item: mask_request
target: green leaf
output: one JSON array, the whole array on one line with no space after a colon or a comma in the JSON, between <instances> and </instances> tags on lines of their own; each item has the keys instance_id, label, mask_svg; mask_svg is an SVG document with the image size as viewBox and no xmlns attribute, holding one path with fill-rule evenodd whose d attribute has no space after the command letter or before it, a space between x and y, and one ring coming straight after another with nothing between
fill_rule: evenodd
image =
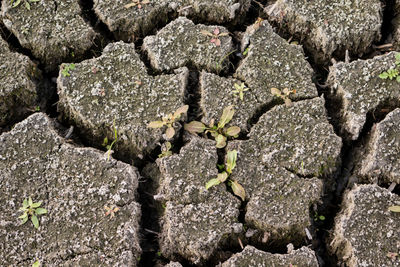
<instances>
[{"instance_id":1,"label":"green leaf","mask_svg":"<svg viewBox=\"0 0 400 267\"><path fill-rule=\"evenodd\" d=\"M43 208L37 208L35 211L36 214L38 215L47 214L48 213L47 209Z\"/></svg>"},{"instance_id":2,"label":"green leaf","mask_svg":"<svg viewBox=\"0 0 400 267\"><path fill-rule=\"evenodd\" d=\"M393 206L389 207L389 210L393 212L400 212L400 206Z\"/></svg>"},{"instance_id":3,"label":"green leaf","mask_svg":"<svg viewBox=\"0 0 400 267\"><path fill-rule=\"evenodd\" d=\"M217 141L216 146L218 148L222 148L226 146L226 139L228 139L224 136L220 134L215 138L216 143Z\"/></svg>"},{"instance_id":4,"label":"green leaf","mask_svg":"<svg viewBox=\"0 0 400 267\"><path fill-rule=\"evenodd\" d=\"M236 150L232 150L227 152L227 156L226 171L230 174L231 174L233 169L235 168L236 164L237 156L237 152Z\"/></svg>"},{"instance_id":5,"label":"green leaf","mask_svg":"<svg viewBox=\"0 0 400 267\"><path fill-rule=\"evenodd\" d=\"M103 140L103 142L102 146L105 147L106 147L108 143L108 139L106 136Z\"/></svg>"},{"instance_id":6,"label":"green leaf","mask_svg":"<svg viewBox=\"0 0 400 267\"><path fill-rule=\"evenodd\" d=\"M200 133L204 132L207 128L203 123L197 121L193 121L189 123L184 125L184 129L189 132L194 134L195 133Z\"/></svg>"},{"instance_id":7,"label":"green leaf","mask_svg":"<svg viewBox=\"0 0 400 267\"><path fill-rule=\"evenodd\" d=\"M237 136L240 132L240 127L236 126L231 126L233 127L229 127L226 131L226 133L225 131L226 135L233 137L237 137Z\"/></svg>"},{"instance_id":8,"label":"green leaf","mask_svg":"<svg viewBox=\"0 0 400 267\"><path fill-rule=\"evenodd\" d=\"M245 200L245 191L244 189L237 181L233 180L231 182L231 186L232 190L235 195L240 197L244 202Z\"/></svg>"},{"instance_id":9,"label":"green leaf","mask_svg":"<svg viewBox=\"0 0 400 267\"><path fill-rule=\"evenodd\" d=\"M20 223L25 224L28 220L28 216L27 216L23 218L22 217L22 222Z\"/></svg>"},{"instance_id":10,"label":"green leaf","mask_svg":"<svg viewBox=\"0 0 400 267\"><path fill-rule=\"evenodd\" d=\"M29 216L28 215L26 212L17 218L22 219L23 219Z\"/></svg>"},{"instance_id":11,"label":"green leaf","mask_svg":"<svg viewBox=\"0 0 400 267\"><path fill-rule=\"evenodd\" d=\"M218 174L217 177L217 178L221 183L225 182L228 177L228 173L224 171L224 172Z\"/></svg>"},{"instance_id":12,"label":"green leaf","mask_svg":"<svg viewBox=\"0 0 400 267\"><path fill-rule=\"evenodd\" d=\"M233 117L234 113L234 109L232 105L225 108L224 109L220 119L218 123L218 129L222 129Z\"/></svg>"},{"instance_id":13,"label":"green leaf","mask_svg":"<svg viewBox=\"0 0 400 267\"><path fill-rule=\"evenodd\" d=\"M396 59L396 61L400 61L400 53L396 53L395 57Z\"/></svg>"},{"instance_id":14,"label":"green leaf","mask_svg":"<svg viewBox=\"0 0 400 267\"><path fill-rule=\"evenodd\" d=\"M35 228L38 229L39 225L39 223L38 219L36 215L32 215L31 218L31 220Z\"/></svg>"},{"instance_id":15,"label":"green leaf","mask_svg":"<svg viewBox=\"0 0 400 267\"><path fill-rule=\"evenodd\" d=\"M42 203L40 200L39 202L34 203L30 206L33 208L36 208L40 206Z\"/></svg>"},{"instance_id":16,"label":"green leaf","mask_svg":"<svg viewBox=\"0 0 400 267\"><path fill-rule=\"evenodd\" d=\"M168 127L166 131L166 135L167 139L169 139L173 138L174 134L175 136L175 131L173 127L169 126L171 127Z\"/></svg>"},{"instance_id":17,"label":"green leaf","mask_svg":"<svg viewBox=\"0 0 400 267\"><path fill-rule=\"evenodd\" d=\"M29 207L28 199L24 199L23 204L23 208L25 209Z\"/></svg>"},{"instance_id":18,"label":"green leaf","mask_svg":"<svg viewBox=\"0 0 400 267\"><path fill-rule=\"evenodd\" d=\"M71 70L74 70L75 68L75 64L71 63L69 66L70 71Z\"/></svg>"},{"instance_id":19,"label":"green leaf","mask_svg":"<svg viewBox=\"0 0 400 267\"><path fill-rule=\"evenodd\" d=\"M15 1L15 2L12 6L13 8L18 6L20 4L21 0L19 0Z\"/></svg>"},{"instance_id":20,"label":"green leaf","mask_svg":"<svg viewBox=\"0 0 400 267\"><path fill-rule=\"evenodd\" d=\"M217 164L217 166L218 170L223 171L225 168L225 164Z\"/></svg>"},{"instance_id":21,"label":"green leaf","mask_svg":"<svg viewBox=\"0 0 400 267\"><path fill-rule=\"evenodd\" d=\"M321 215L317 218L319 218L319 220L324 221L325 220L325 216Z\"/></svg>"},{"instance_id":22,"label":"green leaf","mask_svg":"<svg viewBox=\"0 0 400 267\"><path fill-rule=\"evenodd\" d=\"M389 75L388 74L387 72L384 72L380 74L379 77L379 78L383 79L387 79Z\"/></svg>"},{"instance_id":23,"label":"green leaf","mask_svg":"<svg viewBox=\"0 0 400 267\"><path fill-rule=\"evenodd\" d=\"M396 77L396 81L400 83L400 75Z\"/></svg>"},{"instance_id":24,"label":"green leaf","mask_svg":"<svg viewBox=\"0 0 400 267\"><path fill-rule=\"evenodd\" d=\"M168 151L172 148L172 144L170 142L166 142L165 145L167 151Z\"/></svg>"},{"instance_id":25,"label":"green leaf","mask_svg":"<svg viewBox=\"0 0 400 267\"><path fill-rule=\"evenodd\" d=\"M38 259L37 261L32 264L32 267L39 267L40 265L40 263Z\"/></svg>"},{"instance_id":26,"label":"green leaf","mask_svg":"<svg viewBox=\"0 0 400 267\"><path fill-rule=\"evenodd\" d=\"M33 202L31 197L28 198L28 203L31 208L32 206Z\"/></svg>"},{"instance_id":27,"label":"green leaf","mask_svg":"<svg viewBox=\"0 0 400 267\"><path fill-rule=\"evenodd\" d=\"M242 54L244 56L246 56L247 55L249 51L249 47L247 47Z\"/></svg>"},{"instance_id":28,"label":"green leaf","mask_svg":"<svg viewBox=\"0 0 400 267\"><path fill-rule=\"evenodd\" d=\"M147 127L152 128L160 128L164 126L166 124L162 121L154 121L150 122L147 126Z\"/></svg>"},{"instance_id":29,"label":"green leaf","mask_svg":"<svg viewBox=\"0 0 400 267\"><path fill-rule=\"evenodd\" d=\"M206 190L208 190L210 187L215 186L221 183L219 179L218 178L215 178L211 179L207 182L205 188L206 186Z\"/></svg>"}]
</instances>

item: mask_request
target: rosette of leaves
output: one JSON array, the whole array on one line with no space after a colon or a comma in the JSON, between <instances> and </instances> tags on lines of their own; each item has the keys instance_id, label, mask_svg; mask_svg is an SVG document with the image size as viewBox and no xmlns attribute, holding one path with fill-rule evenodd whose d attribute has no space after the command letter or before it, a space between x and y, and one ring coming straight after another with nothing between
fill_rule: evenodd
<instances>
[{"instance_id":1,"label":"rosette of leaves","mask_svg":"<svg viewBox=\"0 0 400 267\"><path fill-rule=\"evenodd\" d=\"M245 191L243 187L236 181L229 178L232 173L232 171L235 167L236 166L237 154L237 150L227 151L227 157L225 165L220 168L221 172L217 175L217 178L210 179L206 184L206 188L207 190L213 186L220 185L218 184L223 183L226 181L231 188L233 192L236 196L239 196L244 202L245 200Z\"/></svg>"},{"instance_id":2,"label":"rosette of leaves","mask_svg":"<svg viewBox=\"0 0 400 267\"><path fill-rule=\"evenodd\" d=\"M379 77L382 79L389 79L391 80L396 79L396 81L400 83L400 53L397 53L395 56L396 60L395 65L396 63L396 68L392 68L380 74Z\"/></svg>"},{"instance_id":3,"label":"rosette of leaves","mask_svg":"<svg viewBox=\"0 0 400 267\"><path fill-rule=\"evenodd\" d=\"M284 88L282 91L277 88L271 88L271 93L276 96L282 98L284 101L286 106L288 107L292 105L292 102L290 98L289 99L290 94L295 94L296 92L296 90L289 90L288 88Z\"/></svg>"},{"instance_id":4,"label":"rosette of leaves","mask_svg":"<svg viewBox=\"0 0 400 267\"><path fill-rule=\"evenodd\" d=\"M22 206L19 210L23 212L22 216L17 217L22 220L22 224L24 224L28 221L29 217L35 228L38 229L39 225L39 221L37 217L39 215L47 214L48 210L44 208L40 208L42 201L34 203L31 197L28 197L30 198L24 200Z\"/></svg>"},{"instance_id":5,"label":"rosette of leaves","mask_svg":"<svg viewBox=\"0 0 400 267\"><path fill-rule=\"evenodd\" d=\"M250 89L248 88L247 88L243 82L240 85L236 83L234 85L235 89L231 92L234 94L238 96L239 96L240 100L243 101L244 96L244 92L248 91Z\"/></svg>"},{"instance_id":6,"label":"rosette of leaves","mask_svg":"<svg viewBox=\"0 0 400 267\"><path fill-rule=\"evenodd\" d=\"M219 121L217 125L214 125L214 121L213 119L208 127L201 122L197 121L193 121L187 124L185 124L184 128L191 133L195 134L196 133L210 133L214 138L216 142L216 148L222 148L226 146L226 142L228 137L237 138L240 132L240 128L237 126L233 126L226 128L225 127L232 119L234 114L234 110L233 106L229 106L224 108L223 112Z\"/></svg>"},{"instance_id":7,"label":"rosette of leaves","mask_svg":"<svg viewBox=\"0 0 400 267\"><path fill-rule=\"evenodd\" d=\"M230 34L227 32L220 32L219 28L215 28L212 33L205 30L201 30L201 32L203 35L211 37L211 38L210 42L216 44L214 45L218 47L221 46L221 40L219 38L224 36L228 36Z\"/></svg>"},{"instance_id":8,"label":"rosette of leaves","mask_svg":"<svg viewBox=\"0 0 400 267\"><path fill-rule=\"evenodd\" d=\"M148 124L147 127L152 128L161 128L165 126L167 126L167 128L165 132L167 139L171 139L175 134L174 125L174 123L180 119L182 115L187 113L189 107L188 105L184 105L176 110L174 113L171 113L163 117L162 120L158 121L153 121Z\"/></svg>"}]
</instances>

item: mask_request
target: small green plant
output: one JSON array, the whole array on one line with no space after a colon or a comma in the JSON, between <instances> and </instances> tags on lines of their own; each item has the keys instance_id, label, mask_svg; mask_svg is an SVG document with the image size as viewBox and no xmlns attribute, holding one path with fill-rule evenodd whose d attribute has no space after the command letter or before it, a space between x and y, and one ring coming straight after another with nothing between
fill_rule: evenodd
<instances>
[{"instance_id":1,"label":"small green plant","mask_svg":"<svg viewBox=\"0 0 400 267\"><path fill-rule=\"evenodd\" d=\"M167 115L163 117L161 121L153 121L148 124L147 127L152 128L161 128L165 126L167 126L166 132L165 132L167 139L171 139L175 134L175 131L173 127L175 122L181 118L182 114L186 114L188 110L189 106L188 105L184 105L176 110L175 112Z\"/></svg>"},{"instance_id":2,"label":"small green plant","mask_svg":"<svg viewBox=\"0 0 400 267\"><path fill-rule=\"evenodd\" d=\"M224 167L222 171L221 170L221 166L217 166L221 172L217 175L217 178L210 179L206 184L205 186L207 190L213 186L219 185L221 183L225 183L223 182L228 181L228 186L230 186L234 194L238 196L244 201L245 201L245 191L243 187L236 181L229 178L232 173L232 172L236 165L237 155L237 150L227 151L227 159Z\"/></svg>"},{"instance_id":3,"label":"small green plant","mask_svg":"<svg viewBox=\"0 0 400 267\"><path fill-rule=\"evenodd\" d=\"M395 56L396 60L395 65L396 63L396 68L392 69L394 68L389 69L386 71L383 72L378 76L382 79L389 79L391 80L396 79L396 81L400 83L400 53L397 53Z\"/></svg>"},{"instance_id":4,"label":"small green plant","mask_svg":"<svg viewBox=\"0 0 400 267\"><path fill-rule=\"evenodd\" d=\"M220 57L219 61L216 62L216 70L217 74L221 74L219 73L226 68L230 64L226 65L225 66L224 62L227 58L231 57L229 56L236 52L236 50L234 50ZM229 62L233 67L235 66L231 63L233 62Z\"/></svg>"},{"instance_id":5,"label":"small green plant","mask_svg":"<svg viewBox=\"0 0 400 267\"><path fill-rule=\"evenodd\" d=\"M170 149L172 148L172 144L169 142L167 142L161 146L161 153L157 156L160 158L167 157L172 155L172 151Z\"/></svg>"},{"instance_id":6,"label":"small green plant","mask_svg":"<svg viewBox=\"0 0 400 267\"><path fill-rule=\"evenodd\" d=\"M395 212L400 212L400 206L392 206L388 208L390 211Z\"/></svg>"},{"instance_id":7,"label":"small green plant","mask_svg":"<svg viewBox=\"0 0 400 267\"><path fill-rule=\"evenodd\" d=\"M110 206L112 207L104 206L105 211L106 210L105 214L106 218L109 214L110 215L110 219L111 219L115 216L115 212L116 214L120 209L121 208Z\"/></svg>"},{"instance_id":8,"label":"small green plant","mask_svg":"<svg viewBox=\"0 0 400 267\"><path fill-rule=\"evenodd\" d=\"M39 260L35 261L32 265L32 267L39 267L40 265L40 261Z\"/></svg>"},{"instance_id":9,"label":"small green plant","mask_svg":"<svg viewBox=\"0 0 400 267\"><path fill-rule=\"evenodd\" d=\"M211 38L210 42L216 44L214 45L218 47L221 46L221 40L219 38L224 36L228 36L229 34L230 33L226 32L221 33L219 29L219 28L216 27L212 33L205 30L201 30L201 34L211 37Z\"/></svg>"},{"instance_id":10,"label":"small green plant","mask_svg":"<svg viewBox=\"0 0 400 267\"><path fill-rule=\"evenodd\" d=\"M208 127L201 122L197 121L193 121L187 124L183 127L192 134L205 132L206 134L209 133L213 136L216 142L216 148L222 148L226 146L227 137L237 138L240 132L240 128L237 126L232 126L226 129L225 130L225 125L230 122L234 114L234 110L233 106L229 106L224 108L223 112L219 121L217 125L214 125L213 119Z\"/></svg>"},{"instance_id":11,"label":"small green plant","mask_svg":"<svg viewBox=\"0 0 400 267\"><path fill-rule=\"evenodd\" d=\"M317 220L324 221L326 219L325 216L321 215L317 215L319 214L316 212L314 214L314 221L319 221Z\"/></svg>"},{"instance_id":12,"label":"small green plant","mask_svg":"<svg viewBox=\"0 0 400 267\"><path fill-rule=\"evenodd\" d=\"M64 77L69 77L70 75L69 71L70 73L70 71L75 69L75 64L71 63L72 64L62 64L61 68L62 66L62 68L61 72Z\"/></svg>"},{"instance_id":13,"label":"small green plant","mask_svg":"<svg viewBox=\"0 0 400 267\"><path fill-rule=\"evenodd\" d=\"M282 98L284 101L286 106L288 107L292 105L292 102L290 98L289 99L290 94L295 94L296 92L296 90L289 90L288 88L284 88L282 91L276 88L271 88L271 93L276 96Z\"/></svg>"},{"instance_id":14,"label":"small green plant","mask_svg":"<svg viewBox=\"0 0 400 267\"><path fill-rule=\"evenodd\" d=\"M28 11L29 9L30 11L31 3L38 2L41 0L23 0L23 1L25 3L25 7ZM11 2L12 8L16 8L15 7L19 6L22 1L22 0L11 0Z\"/></svg>"},{"instance_id":15,"label":"small green plant","mask_svg":"<svg viewBox=\"0 0 400 267\"><path fill-rule=\"evenodd\" d=\"M38 208L41 206L42 202L36 202L35 204L30 196L28 199L24 199L22 206L19 210L23 212L22 216L17 217L22 220L22 224L25 224L28 220L30 216L31 221L36 229L40 228L39 227L39 221L37 217L39 215L47 214L48 211L44 208Z\"/></svg>"},{"instance_id":16,"label":"small green plant","mask_svg":"<svg viewBox=\"0 0 400 267\"><path fill-rule=\"evenodd\" d=\"M131 7L137 6L138 9L140 9L144 6L141 5L149 4L151 2L148 0L132 0L132 3L130 3L124 6L127 9Z\"/></svg>"},{"instance_id":17,"label":"small green plant","mask_svg":"<svg viewBox=\"0 0 400 267\"><path fill-rule=\"evenodd\" d=\"M103 140L103 147L106 147L107 151L106 153L107 157L107 160L109 160L110 156L113 152L112 148L118 140L118 134L117 129L115 125L115 118L113 122L114 140L109 144L108 145L109 141L107 137L106 136Z\"/></svg>"},{"instance_id":18,"label":"small green plant","mask_svg":"<svg viewBox=\"0 0 400 267\"><path fill-rule=\"evenodd\" d=\"M41 109L40 106L35 106L35 110L36 112L40 112Z\"/></svg>"},{"instance_id":19,"label":"small green plant","mask_svg":"<svg viewBox=\"0 0 400 267\"><path fill-rule=\"evenodd\" d=\"M245 92L249 90L245 85L243 82L240 85L237 83L234 84L235 88L232 92L233 94L238 95L241 101L243 101L244 93Z\"/></svg>"}]
</instances>

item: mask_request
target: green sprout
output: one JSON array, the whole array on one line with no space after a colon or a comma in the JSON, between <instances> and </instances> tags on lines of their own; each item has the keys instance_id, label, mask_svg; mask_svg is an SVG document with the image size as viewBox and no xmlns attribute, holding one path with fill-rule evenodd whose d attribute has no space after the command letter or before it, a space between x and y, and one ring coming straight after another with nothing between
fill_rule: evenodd
<instances>
[{"instance_id":1,"label":"green sprout","mask_svg":"<svg viewBox=\"0 0 400 267\"><path fill-rule=\"evenodd\" d=\"M161 153L157 156L160 158L167 157L172 155L172 151L170 149L172 148L172 144L169 142L167 142L161 146Z\"/></svg>"},{"instance_id":2,"label":"green sprout","mask_svg":"<svg viewBox=\"0 0 400 267\"><path fill-rule=\"evenodd\" d=\"M106 153L107 157L107 160L109 160L110 156L113 152L112 148L118 140L118 133L115 124L115 120L114 118L113 124L114 136L114 140L109 144L108 145L109 141L107 137L106 136L103 140L103 147L106 147L107 151Z\"/></svg>"},{"instance_id":3,"label":"green sprout","mask_svg":"<svg viewBox=\"0 0 400 267\"><path fill-rule=\"evenodd\" d=\"M69 77L70 75L69 71L72 70L76 69L75 68L75 64L71 63L72 64L62 64L61 67L62 68L61 72L64 77Z\"/></svg>"},{"instance_id":4,"label":"green sprout","mask_svg":"<svg viewBox=\"0 0 400 267\"><path fill-rule=\"evenodd\" d=\"M42 202L36 202L35 204L30 196L28 199L24 199L22 207L19 210L23 212L23 215L19 216L18 218L22 220L22 224L25 224L28 220L30 216L31 221L36 229L40 228L39 227L39 221L37 217L39 215L47 214L48 211L44 208L38 208L41 206Z\"/></svg>"},{"instance_id":5,"label":"green sprout","mask_svg":"<svg viewBox=\"0 0 400 267\"><path fill-rule=\"evenodd\" d=\"M201 122L197 121L193 121L187 124L183 127L192 134L205 132L206 134L209 133L215 138L217 148L222 148L226 146L227 137L237 138L240 132L240 128L237 126L232 126L226 129L225 130L225 125L230 122L234 114L234 110L233 106L229 106L224 108L223 112L219 121L217 125L214 125L213 119L208 127Z\"/></svg>"},{"instance_id":6,"label":"green sprout","mask_svg":"<svg viewBox=\"0 0 400 267\"><path fill-rule=\"evenodd\" d=\"M166 132L165 132L167 139L171 139L175 134L174 125L175 122L181 118L182 114L186 114L188 110L189 106L188 105L184 105L176 110L175 112L167 115L163 117L161 121L153 121L148 124L147 127L152 128L161 128L165 126L167 126Z\"/></svg>"},{"instance_id":7,"label":"green sprout","mask_svg":"<svg viewBox=\"0 0 400 267\"><path fill-rule=\"evenodd\" d=\"M32 267L39 267L40 265L40 261L39 260L35 261L32 265Z\"/></svg>"},{"instance_id":8,"label":"green sprout","mask_svg":"<svg viewBox=\"0 0 400 267\"><path fill-rule=\"evenodd\" d=\"M295 94L296 92L296 90L289 90L288 88L284 88L282 91L276 88L271 88L271 93L276 96L282 98L284 101L286 106L288 107L292 105L292 102L290 98L289 99L290 94Z\"/></svg>"},{"instance_id":9,"label":"green sprout","mask_svg":"<svg viewBox=\"0 0 400 267\"><path fill-rule=\"evenodd\" d=\"M31 7L30 3L38 2L41 0L23 0L24 4L25 2L25 8L28 10L30 10L30 5ZM13 8L14 8L18 6L19 6L22 1L22 0L11 0L12 9Z\"/></svg>"},{"instance_id":10,"label":"green sprout","mask_svg":"<svg viewBox=\"0 0 400 267\"><path fill-rule=\"evenodd\" d=\"M218 173L217 178L210 179L206 184L205 186L207 190L213 186L219 185L221 183L225 183L223 182L228 181L228 186L230 186L232 190L235 195L240 197L244 202L245 200L245 191L243 187L236 181L229 178L232 173L232 172L236 165L237 155L237 150L227 151L227 158L224 169L223 168L222 172ZM220 169L221 170L220 166L216 166Z\"/></svg>"},{"instance_id":11,"label":"green sprout","mask_svg":"<svg viewBox=\"0 0 400 267\"><path fill-rule=\"evenodd\" d=\"M391 80L396 79L396 81L400 83L400 53L395 54L396 62L395 61L396 66L397 67L389 69L386 71L382 72L379 76L379 78L384 79L389 79Z\"/></svg>"},{"instance_id":12,"label":"green sprout","mask_svg":"<svg viewBox=\"0 0 400 267\"><path fill-rule=\"evenodd\" d=\"M238 95L241 101L243 101L244 93L244 92L249 90L245 85L242 81L242 83L240 85L236 83L234 84L235 88L232 92L233 94Z\"/></svg>"}]
</instances>

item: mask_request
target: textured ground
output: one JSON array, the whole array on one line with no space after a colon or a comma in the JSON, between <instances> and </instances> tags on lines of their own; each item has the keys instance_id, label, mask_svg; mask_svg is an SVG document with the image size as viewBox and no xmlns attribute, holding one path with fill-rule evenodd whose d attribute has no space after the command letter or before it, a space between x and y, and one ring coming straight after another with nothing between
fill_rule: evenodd
<instances>
[{"instance_id":1,"label":"textured ground","mask_svg":"<svg viewBox=\"0 0 400 267\"><path fill-rule=\"evenodd\" d=\"M35 261L44 266L394 266L400 266L400 214L389 210L390 206L400 206L400 78L396 81L396 68L400 73L400 1L308 0L94 0L16 1L0 0L0 230L0 266L31 266ZM32 207L26 223L21 222L22 206L29 207L29 197L41 207ZM395 76L382 79L383 72L390 72Z\"/></svg>"}]
</instances>

